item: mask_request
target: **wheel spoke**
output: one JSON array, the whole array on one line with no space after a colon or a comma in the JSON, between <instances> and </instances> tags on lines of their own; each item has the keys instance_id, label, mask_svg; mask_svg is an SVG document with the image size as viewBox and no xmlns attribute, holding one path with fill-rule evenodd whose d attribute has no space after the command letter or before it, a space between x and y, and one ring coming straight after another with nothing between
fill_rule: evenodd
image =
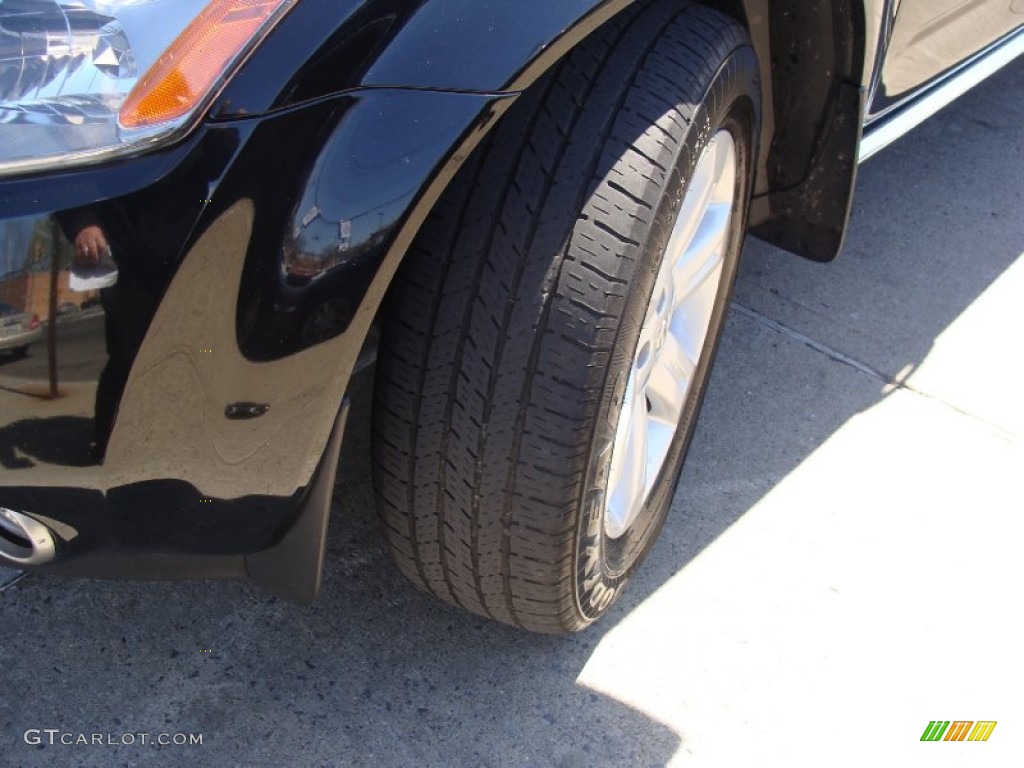
<instances>
[{"instance_id":1,"label":"wheel spoke","mask_svg":"<svg viewBox=\"0 0 1024 768\"><path fill-rule=\"evenodd\" d=\"M730 230L736 183L736 147L730 135L723 129L710 141L698 161L688 185L659 268L640 332L613 444L605 513L605 533L612 538L622 537L635 522L663 468L673 443L690 389L693 384L724 273L724 258Z\"/></svg>"},{"instance_id":2,"label":"wheel spoke","mask_svg":"<svg viewBox=\"0 0 1024 768\"><path fill-rule=\"evenodd\" d=\"M627 450L629 458L628 479L633 507L638 497L643 495L646 478L646 474L648 439L648 419L646 399L642 393L634 401L629 441ZM635 511L631 507L630 515Z\"/></svg>"},{"instance_id":3,"label":"wheel spoke","mask_svg":"<svg viewBox=\"0 0 1024 768\"><path fill-rule=\"evenodd\" d=\"M709 206L690 244L681 256L673 271L674 303L678 306L707 279L722 260L727 239L731 210L727 204L716 203Z\"/></svg>"},{"instance_id":4,"label":"wheel spoke","mask_svg":"<svg viewBox=\"0 0 1024 768\"><path fill-rule=\"evenodd\" d=\"M730 150L717 151L715 158L714 185L711 202L716 204L725 203L731 208L734 201L737 165L736 164L737 159L734 146L730 138L729 143ZM717 137L713 141L720 142L721 138Z\"/></svg>"},{"instance_id":5,"label":"wheel spoke","mask_svg":"<svg viewBox=\"0 0 1024 768\"><path fill-rule=\"evenodd\" d=\"M723 265L720 260L706 277L674 311L671 324L671 331L690 359L697 360L704 345L714 307L722 272Z\"/></svg>"},{"instance_id":6,"label":"wheel spoke","mask_svg":"<svg viewBox=\"0 0 1024 768\"><path fill-rule=\"evenodd\" d=\"M628 396L616 435L616 455L613 455L609 484L610 491L606 511L608 529L619 533L624 532L635 517L638 500L643 498L647 464L648 420L646 399L641 391L628 386L627 391Z\"/></svg>"},{"instance_id":7,"label":"wheel spoke","mask_svg":"<svg viewBox=\"0 0 1024 768\"><path fill-rule=\"evenodd\" d=\"M649 414L651 419L674 427L683 406L688 389L696 368L695 359L691 358L673 334L669 332L653 365L646 389L647 398L651 406Z\"/></svg>"},{"instance_id":8,"label":"wheel spoke","mask_svg":"<svg viewBox=\"0 0 1024 768\"><path fill-rule=\"evenodd\" d=\"M716 190L715 175L718 163L727 161L718 157L727 156L728 152L719 151L717 139L711 139L693 172L676 221L665 256L675 262L691 241L713 199Z\"/></svg>"}]
</instances>

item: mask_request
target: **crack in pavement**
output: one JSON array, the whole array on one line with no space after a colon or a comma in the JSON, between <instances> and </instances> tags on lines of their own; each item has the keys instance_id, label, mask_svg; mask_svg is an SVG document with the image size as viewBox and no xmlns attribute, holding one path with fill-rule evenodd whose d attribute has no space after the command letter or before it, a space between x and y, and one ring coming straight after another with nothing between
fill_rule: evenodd
<instances>
[{"instance_id":1,"label":"crack in pavement","mask_svg":"<svg viewBox=\"0 0 1024 768\"><path fill-rule=\"evenodd\" d=\"M988 420L930 393L914 387L906 379L917 369L913 364L909 365L894 377L832 347L783 324L757 311L740 304L733 300L730 305L734 311L771 330L798 342L835 361L848 366L884 384L883 394L887 395L896 390L901 389L932 400L993 430L1011 441L1024 442L1024 436Z\"/></svg>"},{"instance_id":2,"label":"crack in pavement","mask_svg":"<svg viewBox=\"0 0 1024 768\"><path fill-rule=\"evenodd\" d=\"M0 582L0 594L12 588L19 583L29 577L29 572L15 572L14 575L5 581Z\"/></svg>"}]
</instances>

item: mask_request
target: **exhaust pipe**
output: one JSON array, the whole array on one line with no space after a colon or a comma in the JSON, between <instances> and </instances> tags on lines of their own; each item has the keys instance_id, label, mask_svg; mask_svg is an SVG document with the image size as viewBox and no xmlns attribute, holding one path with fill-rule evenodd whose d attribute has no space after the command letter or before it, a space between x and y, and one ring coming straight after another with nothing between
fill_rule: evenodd
<instances>
[{"instance_id":1,"label":"exhaust pipe","mask_svg":"<svg viewBox=\"0 0 1024 768\"><path fill-rule=\"evenodd\" d=\"M4 507L0 507L0 564L6 562L15 566L27 566L47 563L55 557L56 549L53 534L47 526L30 516Z\"/></svg>"}]
</instances>

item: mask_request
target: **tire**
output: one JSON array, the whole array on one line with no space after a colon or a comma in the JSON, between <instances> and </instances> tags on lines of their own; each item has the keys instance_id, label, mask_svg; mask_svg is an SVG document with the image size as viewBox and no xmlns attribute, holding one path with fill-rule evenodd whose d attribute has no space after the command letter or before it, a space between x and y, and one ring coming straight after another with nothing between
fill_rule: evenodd
<instances>
[{"instance_id":1,"label":"tire","mask_svg":"<svg viewBox=\"0 0 1024 768\"><path fill-rule=\"evenodd\" d=\"M423 226L384 304L376 380L373 451L378 508L391 555L406 576L422 589L469 611L533 631L556 633L580 630L608 611L651 546L664 522L699 409L736 270L746 222L760 99L755 56L744 28L714 10L673 1L651 3L608 22L517 103L466 165ZM696 251L675 225L685 218L702 232L713 210L720 228L712 278L665 304L666 286ZM694 364L685 385L662 370L675 371L677 327L687 329ZM705 210L698 191L714 193ZM717 172L731 163L732 176Z\"/></svg>"}]
</instances>

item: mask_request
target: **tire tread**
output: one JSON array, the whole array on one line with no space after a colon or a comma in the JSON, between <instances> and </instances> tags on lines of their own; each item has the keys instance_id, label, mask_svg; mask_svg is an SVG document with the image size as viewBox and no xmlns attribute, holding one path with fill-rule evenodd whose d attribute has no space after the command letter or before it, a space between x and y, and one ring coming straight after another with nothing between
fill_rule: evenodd
<instances>
[{"instance_id":1,"label":"tire tread","mask_svg":"<svg viewBox=\"0 0 1024 768\"><path fill-rule=\"evenodd\" d=\"M516 104L463 169L424 224L393 285L384 308L376 384L373 451L375 482L383 532L394 560L415 585L475 613L536 631L565 632L588 624L575 605L574 579L577 514L594 422L632 270L670 168L693 116L678 104L695 104L714 75L707 61L721 61L746 38L734 22L700 5L658 1L622 13L590 37Z\"/></svg>"}]
</instances>

